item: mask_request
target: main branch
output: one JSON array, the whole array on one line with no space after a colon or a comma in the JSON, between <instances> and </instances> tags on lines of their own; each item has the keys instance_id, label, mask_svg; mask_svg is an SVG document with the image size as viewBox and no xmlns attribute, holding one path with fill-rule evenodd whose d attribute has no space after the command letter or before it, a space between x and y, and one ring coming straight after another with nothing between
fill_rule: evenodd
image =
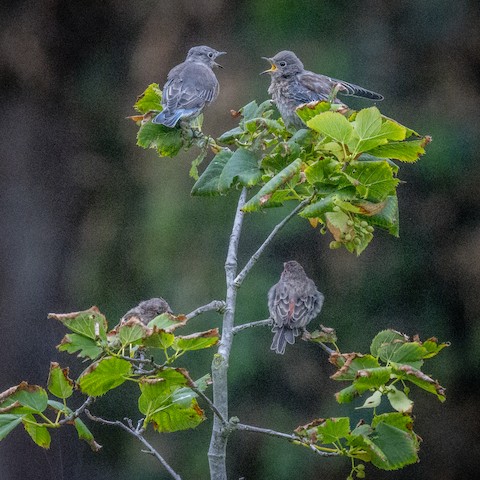
<instances>
[{"instance_id":1,"label":"main branch","mask_svg":"<svg viewBox=\"0 0 480 480\"><path fill-rule=\"evenodd\" d=\"M227 289L222 328L222 335L218 351L213 360L212 365L213 395L213 402L221 416L215 415L213 421L213 428L208 455L211 480L227 480L226 465L226 448L229 431L219 418L228 419L228 365L233 336L233 331L237 291L237 287L234 282L237 271L237 255L244 214L242 208L246 201L247 190L243 187L238 203L225 264L226 282Z\"/></svg>"}]
</instances>

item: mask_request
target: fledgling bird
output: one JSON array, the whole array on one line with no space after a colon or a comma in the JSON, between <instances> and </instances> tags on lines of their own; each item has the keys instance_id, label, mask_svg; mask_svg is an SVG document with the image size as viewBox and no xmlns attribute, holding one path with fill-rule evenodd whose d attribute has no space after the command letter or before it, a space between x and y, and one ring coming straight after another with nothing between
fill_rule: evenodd
<instances>
[{"instance_id":1,"label":"fledgling bird","mask_svg":"<svg viewBox=\"0 0 480 480\"><path fill-rule=\"evenodd\" d=\"M296 109L299 105L315 101L325 101L331 97L334 89L338 89L338 93L349 96L361 97L371 100L382 101L384 96L353 84L309 71L304 69L304 65L292 51L281 51L271 58L261 57L271 62L271 68L261 73L268 73L271 77L271 83L268 90L282 117L286 126L293 126L297 128L306 128L305 124L296 113ZM334 96L333 103L344 104Z\"/></svg>"},{"instance_id":2,"label":"fledgling bird","mask_svg":"<svg viewBox=\"0 0 480 480\"><path fill-rule=\"evenodd\" d=\"M141 302L135 307L130 310L124 315L120 321L120 325L121 324L126 322L132 318L136 318L146 325L152 320L156 317L164 313L172 313L169 305L163 298L159 297L160 298L153 298Z\"/></svg>"},{"instance_id":3,"label":"fledgling bird","mask_svg":"<svg viewBox=\"0 0 480 480\"><path fill-rule=\"evenodd\" d=\"M162 124L173 129L180 122L193 120L203 111L204 107L211 103L217 98L219 91L219 83L212 69L216 66L221 67L215 60L218 56L225 54L207 46L197 46L190 49L184 62L176 66L168 73L167 80L163 88L162 97L163 110L151 121L155 124Z\"/></svg>"},{"instance_id":4,"label":"fledgling bird","mask_svg":"<svg viewBox=\"0 0 480 480\"><path fill-rule=\"evenodd\" d=\"M270 348L279 354L284 354L287 343L294 344L295 339L316 316L320 313L324 299L323 294L317 290L314 282L308 278L302 266L297 261L289 261L284 263L284 269L281 275L279 282L270 289L268 295L268 304L270 315L274 322L272 330L275 334Z\"/></svg>"}]
</instances>

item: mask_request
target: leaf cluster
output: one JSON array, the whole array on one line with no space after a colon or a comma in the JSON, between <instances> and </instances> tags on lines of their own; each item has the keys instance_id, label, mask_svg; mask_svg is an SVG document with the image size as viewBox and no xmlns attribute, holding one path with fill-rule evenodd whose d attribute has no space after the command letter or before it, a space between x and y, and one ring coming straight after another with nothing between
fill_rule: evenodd
<instances>
[{"instance_id":1,"label":"leaf cluster","mask_svg":"<svg viewBox=\"0 0 480 480\"><path fill-rule=\"evenodd\" d=\"M95 442L91 433L82 421L66 403L76 390L89 397L99 397L129 381L138 384L138 410L144 416L143 429L151 424L156 431L171 432L195 427L205 419L204 413L197 403L197 394L191 387L198 391L204 391L210 382L210 376L206 375L194 383L186 370L171 366L179 357L188 352L212 347L219 341L218 330L214 329L183 336L173 332L187 323L186 317L166 313L158 316L145 325L136 316L108 331L107 319L95 306L87 310L65 314L50 314L49 317L60 321L70 331L56 348L93 362L74 380L70 379L68 368L63 369L56 363L51 363L47 389L24 382L0 394L0 440L21 423L29 435L40 447L49 448L50 444L49 428L60 428L63 423L73 423L80 438L87 441L95 451L101 447ZM164 360L158 363L149 358L159 352ZM53 396L61 400L49 399L48 392ZM48 415L47 408L53 415Z\"/></svg>"}]
</instances>

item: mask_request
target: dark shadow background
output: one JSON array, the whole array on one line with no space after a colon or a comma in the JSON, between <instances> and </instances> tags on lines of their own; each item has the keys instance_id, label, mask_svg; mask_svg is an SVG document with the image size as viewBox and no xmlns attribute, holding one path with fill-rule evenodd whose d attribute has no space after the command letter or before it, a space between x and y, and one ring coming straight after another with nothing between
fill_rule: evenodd
<instances>
[{"instance_id":1,"label":"dark shadow background","mask_svg":"<svg viewBox=\"0 0 480 480\"><path fill-rule=\"evenodd\" d=\"M423 438L419 464L397 472L380 472L368 467L369 479L463 479L480 468L478 435L480 306L480 244L479 209L480 14L477 1L385 1L303 0L89 1L33 0L1 3L0 12L1 141L0 184L0 315L1 349L0 392L22 380L45 385L50 359L71 365L74 376L84 368L78 361L54 349L64 334L63 327L46 318L48 312L70 312L97 304L114 325L122 314L140 300L162 294L179 314L224 296L223 264L236 198L191 198L188 171L193 152L174 159L161 159L135 146L136 125L126 120L137 95L151 82L163 84L169 68L183 60L191 45L206 44L229 53L221 59L225 69L217 72L222 89L218 100L206 113L204 131L216 135L236 124L228 113L253 99L266 100L268 80L258 75L267 65L260 59L287 48L296 51L309 69L348 80L384 94L382 112L434 139L418 165L400 165L401 238L396 240L379 231L372 244L359 259L342 250L330 252L327 239L298 217L279 235L239 293L238 323L266 318L266 291L278 278L284 260L299 259L327 298L320 322L336 328L342 349L366 351L374 334L387 326L426 338L433 335L453 345L427 367L447 388L448 401L443 405L418 389L414 393L417 431ZM244 332L234 344L231 362L231 413L247 423L288 431L316 417L366 414L335 403L333 394L339 386L328 379L333 370L320 350L301 341L282 358L269 352L271 335L265 328ZM0 444L0 479L168 479L152 458L139 452L140 446L119 431L93 424L91 428L104 449L96 455L67 428L54 432L51 450L43 451L19 428ZM349 467L346 459L324 459L275 439L244 433L230 438L228 468L232 479L264 480L345 478ZM208 479L207 452L212 418L193 431L151 437L163 455L187 479ZM247 216L239 263L244 262L287 210ZM118 418L127 415L137 418L134 391L125 388L93 406L96 414ZM208 371L213 350L183 358L195 378ZM207 329L220 324L220 317L212 313L196 319L192 329ZM368 102L351 101L353 107L369 106Z\"/></svg>"}]
</instances>

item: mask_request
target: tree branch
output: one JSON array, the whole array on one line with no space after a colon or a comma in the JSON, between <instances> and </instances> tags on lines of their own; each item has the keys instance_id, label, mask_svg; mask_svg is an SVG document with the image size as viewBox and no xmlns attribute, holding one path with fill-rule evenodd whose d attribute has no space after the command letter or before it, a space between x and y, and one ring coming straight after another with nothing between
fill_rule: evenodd
<instances>
[{"instance_id":1,"label":"tree branch","mask_svg":"<svg viewBox=\"0 0 480 480\"><path fill-rule=\"evenodd\" d=\"M264 242L252 256L240 273L237 276L234 281L235 286L238 288L241 286L245 278L256 263L263 252L273 239L279 231L288 221L308 204L311 200L311 197L303 201L293 210L278 224L274 228L270 234Z\"/></svg>"},{"instance_id":2,"label":"tree branch","mask_svg":"<svg viewBox=\"0 0 480 480\"><path fill-rule=\"evenodd\" d=\"M175 472L160 454L143 436L143 429L139 428L140 422L138 428L133 427L132 421L129 419L125 420L130 424L128 425L120 421L113 421L104 419L100 417L97 417L91 414L88 409L85 409L86 415L93 421L111 426L116 426L122 429L139 440L147 449L142 451L155 457L163 466L168 472L174 480L181 480L181 476Z\"/></svg>"},{"instance_id":3,"label":"tree branch","mask_svg":"<svg viewBox=\"0 0 480 480\"><path fill-rule=\"evenodd\" d=\"M69 423L73 421L77 418L93 403L94 399L94 398L89 396L81 406L71 414L58 422L61 425Z\"/></svg>"},{"instance_id":4,"label":"tree branch","mask_svg":"<svg viewBox=\"0 0 480 480\"><path fill-rule=\"evenodd\" d=\"M234 280L237 272L237 255L244 214L242 209L246 201L247 189L243 188L238 201L237 208L230 238L225 265L226 283L227 289L225 307L222 326L222 335L217 353L214 357L212 364L213 398L213 403L220 413L214 417L211 439L208 455L211 480L227 480L226 467L226 448L228 436L231 430L220 420L228 418L228 365L232 342L237 290Z\"/></svg>"},{"instance_id":5,"label":"tree branch","mask_svg":"<svg viewBox=\"0 0 480 480\"><path fill-rule=\"evenodd\" d=\"M322 456L328 457L333 456L338 456L338 452L325 452L317 449L314 445L298 436L294 434L288 434L276 431L269 429L237 423L232 422L232 427L237 430L258 433L285 439L291 441L297 442L311 449L316 453Z\"/></svg>"},{"instance_id":6,"label":"tree branch","mask_svg":"<svg viewBox=\"0 0 480 480\"><path fill-rule=\"evenodd\" d=\"M190 313L186 315L186 319L189 320L203 313L210 311L216 311L220 313L224 311L226 305L224 301L221 301L215 300L203 306L199 307Z\"/></svg>"},{"instance_id":7,"label":"tree branch","mask_svg":"<svg viewBox=\"0 0 480 480\"><path fill-rule=\"evenodd\" d=\"M244 324L234 327L232 331L234 335L243 330L254 327L263 326L270 326L273 324L273 320L271 318L267 319Z\"/></svg>"}]
</instances>

